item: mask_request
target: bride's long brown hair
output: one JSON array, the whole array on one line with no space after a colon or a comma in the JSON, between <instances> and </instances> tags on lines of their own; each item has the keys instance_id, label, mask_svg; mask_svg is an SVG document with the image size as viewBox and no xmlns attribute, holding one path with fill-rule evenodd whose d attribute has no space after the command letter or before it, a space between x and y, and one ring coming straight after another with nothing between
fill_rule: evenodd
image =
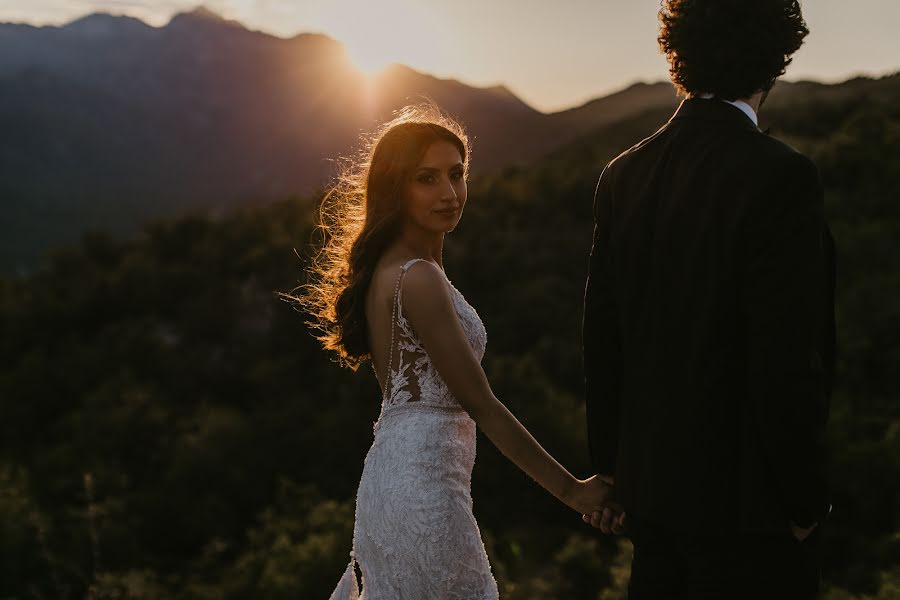
<instances>
[{"instance_id":1,"label":"bride's long brown hair","mask_svg":"<svg viewBox=\"0 0 900 600\"><path fill-rule=\"evenodd\" d=\"M365 298L379 258L399 233L402 220L401 194L430 145L443 139L457 147L468 172L469 144L463 128L432 105L406 107L364 142L358 156L344 165L335 185L326 193L321 205L318 229L322 236L322 245L309 270L307 283L299 296L287 296L299 302L311 318L308 322L316 331L316 336L327 350L335 351L341 363L354 370L371 356L365 311Z\"/></svg>"}]
</instances>

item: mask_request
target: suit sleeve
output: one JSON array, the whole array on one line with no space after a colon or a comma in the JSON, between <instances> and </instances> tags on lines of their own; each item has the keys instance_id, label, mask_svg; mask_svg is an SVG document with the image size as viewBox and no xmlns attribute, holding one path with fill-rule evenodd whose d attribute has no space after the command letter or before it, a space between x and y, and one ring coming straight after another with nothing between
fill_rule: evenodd
<instances>
[{"instance_id":1,"label":"suit sleeve","mask_svg":"<svg viewBox=\"0 0 900 600\"><path fill-rule=\"evenodd\" d=\"M614 475L619 434L620 392L623 375L623 365L619 321L615 297L615 286L610 233L611 199L610 171L608 166L601 176L594 198L594 233L589 265L589 272L585 290L582 336L588 442L592 466L597 473Z\"/></svg>"},{"instance_id":2,"label":"suit sleeve","mask_svg":"<svg viewBox=\"0 0 900 600\"><path fill-rule=\"evenodd\" d=\"M743 233L743 266L741 278L741 303L745 319L748 389L748 402L758 431L764 459L785 508L786 516L800 526L810 525L823 517L827 509L827 494L824 473L824 438L830 382L829 318L830 254L828 231L824 222L823 195L815 166L801 154L793 155L772 173L771 184L761 189L755 204L749 211Z\"/></svg>"}]
</instances>

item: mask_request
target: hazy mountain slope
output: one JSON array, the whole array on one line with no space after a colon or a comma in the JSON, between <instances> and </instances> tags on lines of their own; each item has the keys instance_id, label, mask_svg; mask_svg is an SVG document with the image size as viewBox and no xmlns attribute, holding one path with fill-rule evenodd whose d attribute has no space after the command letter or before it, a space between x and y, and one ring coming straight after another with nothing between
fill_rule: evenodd
<instances>
[{"instance_id":1,"label":"hazy mountain slope","mask_svg":"<svg viewBox=\"0 0 900 600\"><path fill-rule=\"evenodd\" d=\"M542 114L501 86L477 88L458 81L441 79L396 64L370 80L351 65L341 44L326 36L308 33L285 39L254 31L202 9L176 15L165 27L151 27L136 19L95 13L61 27L0 24L0 206L5 211L0 227L0 273L33 269L47 248L73 241L87 229L104 228L121 235L136 231L148 218L179 214L192 209L223 211L239 205L311 191L324 185L335 172L334 159L354 150L361 132L368 131L405 104L429 98L463 121L474 143L473 174L484 174L511 164L527 164L603 127L651 110L670 112L679 101L669 83L640 84L560 113ZM770 102L834 103L886 91L879 81L855 80L844 87L793 83L780 101L775 93Z\"/></svg>"}]
</instances>

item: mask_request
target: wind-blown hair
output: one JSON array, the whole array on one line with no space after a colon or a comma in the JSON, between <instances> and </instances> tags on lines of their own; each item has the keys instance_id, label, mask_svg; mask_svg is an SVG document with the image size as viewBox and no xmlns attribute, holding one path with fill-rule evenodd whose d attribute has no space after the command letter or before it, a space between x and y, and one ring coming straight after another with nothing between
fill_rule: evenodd
<instances>
[{"instance_id":1,"label":"wind-blown hair","mask_svg":"<svg viewBox=\"0 0 900 600\"><path fill-rule=\"evenodd\" d=\"M798 0L663 0L659 15L661 25L658 41L669 62L671 80L683 94L709 93L724 100L747 98L759 91L768 91L791 62L791 55L799 49L809 31L803 18Z\"/></svg>"},{"instance_id":2,"label":"wind-blown hair","mask_svg":"<svg viewBox=\"0 0 900 600\"><path fill-rule=\"evenodd\" d=\"M326 194L321 204L318 230L322 236L322 245L309 270L307 283L299 296L287 296L297 301L310 317L308 324L314 328L317 338L326 349L336 352L340 363L354 369L371 356L365 311L365 298L379 258L400 232L403 214L402 195L416 168L432 143L442 140L450 142L458 149L468 174L469 141L462 127L432 105L406 107L364 142L356 158L346 161L335 184Z\"/></svg>"}]
</instances>

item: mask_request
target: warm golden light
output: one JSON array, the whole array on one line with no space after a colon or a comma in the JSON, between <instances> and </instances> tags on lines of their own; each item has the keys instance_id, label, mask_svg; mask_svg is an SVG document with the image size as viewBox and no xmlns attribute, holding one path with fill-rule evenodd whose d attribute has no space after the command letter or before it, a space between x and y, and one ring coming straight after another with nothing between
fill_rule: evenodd
<instances>
[{"instance_id":1,"label":"warm golden light","mask_svg":"<svg viewBox=\"0 0 900 600\"><path fill-rule=\"evenodd\" d=\"M383 70L388 65L392 63L399 62L392 55L388 49L374 45L361 45L345 41L345 45L348 56L354 66L367 75L372 76Z\"/></svg>"},{"instance_id":2,"label":"warm golden light","mask_svg":"<svg viewBox=\"0 0 900 600\"><path fill-rule=\"evenodd\" d=\"M360 0L354 1L336 2L319 15L328 33L345 45L349 60L368 76L383 70L389 64L398 63L413 67L423 68L427 65L440 71L446 61L460 60L450 48L460 44L459 40L451 41L453 32L446 19L437 8L430 4L409 0L382 0L378 2Z\"/></svg>"}]
</instances>

